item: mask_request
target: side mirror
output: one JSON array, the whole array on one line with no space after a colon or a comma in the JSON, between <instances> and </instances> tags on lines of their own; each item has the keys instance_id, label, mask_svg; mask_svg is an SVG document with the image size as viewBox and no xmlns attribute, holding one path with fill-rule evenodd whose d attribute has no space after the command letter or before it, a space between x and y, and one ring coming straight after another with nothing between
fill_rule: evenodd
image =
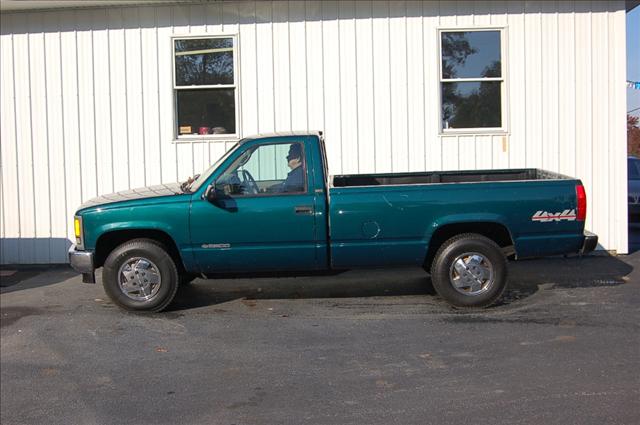
<instances>
[{"instance_id":1,"label":"side mirror","mask_svg":"<svg viewBox=\"0 0 640 425\"><path fill-rule=\"evenodd\" d=\"M215 187L215 184L210 184L206 189L204 193L204 198L209 202L213 203L216 201L217 195Z\"/></svg>"}]
</instances>

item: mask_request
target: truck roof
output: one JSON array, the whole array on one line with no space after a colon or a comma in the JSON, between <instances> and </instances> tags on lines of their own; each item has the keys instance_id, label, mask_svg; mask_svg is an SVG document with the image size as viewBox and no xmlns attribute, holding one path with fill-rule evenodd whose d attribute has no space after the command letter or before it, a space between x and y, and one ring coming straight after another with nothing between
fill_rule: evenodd
<instances>
[{"instance_id":1,"label":"truck roof","mask_svg":"<svg viewBox=\"0 0 640 425\"><path fill-rule=\"evenodd\" d=\"M318 130L311 130L309 131L289 131L266 133L262 133L254 135L248 136L240 140L240 144L244 143L248 141L257 139L274 137L293 136L315 136L322 137L323 132Z\"/></svg>"}]
</instances>

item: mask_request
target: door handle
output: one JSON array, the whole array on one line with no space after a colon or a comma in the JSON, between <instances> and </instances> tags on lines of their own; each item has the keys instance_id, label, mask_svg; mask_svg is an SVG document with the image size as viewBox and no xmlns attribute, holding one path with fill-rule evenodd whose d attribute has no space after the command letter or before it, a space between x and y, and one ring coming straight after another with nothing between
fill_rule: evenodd
<instances>
[{"instance_id":1,"label":"door handle","mask_svg":"<svg viewBox=\"0 0 640 425\"><path fill-rule=\"evenodd\" d=\"M312 214L313 212L313 207L311 206L307 206L301 205L299 206L295 206L294 209L296 214Z\"/></svg>"}]
</instances>

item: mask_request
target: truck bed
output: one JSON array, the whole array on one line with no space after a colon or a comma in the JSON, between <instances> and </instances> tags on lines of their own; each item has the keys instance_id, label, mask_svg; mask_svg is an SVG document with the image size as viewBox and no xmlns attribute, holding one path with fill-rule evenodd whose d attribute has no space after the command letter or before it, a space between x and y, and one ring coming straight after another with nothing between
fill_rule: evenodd
<instances>
[{"instance_id":1,"label":"truck bed","mask_svg":"<svg viewBox=\"0 0 640 425\"><path fill-rule=\"evenodd\" d=\"M572 178L560 174L540 169L524 169L486 170L451 171L443 171L408 173L355 174L351 175L337 175L333 177L333 187L371 186L390 185L457 183L488 182L511 181L552 180L563 180Z\"/></svg>"}]
</instances>

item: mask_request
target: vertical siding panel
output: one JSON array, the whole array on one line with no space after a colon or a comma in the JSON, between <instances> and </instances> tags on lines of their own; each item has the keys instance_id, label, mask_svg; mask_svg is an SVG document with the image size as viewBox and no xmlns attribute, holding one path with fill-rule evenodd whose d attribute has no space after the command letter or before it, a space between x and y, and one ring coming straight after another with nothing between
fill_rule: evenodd
<instances>
[{"instance_id":1,"label":"vertical siding panel","mask_svg":"<svg viewBox=\"0 0 640 425\"><path fill-rule=\"evenodd\" d=\"M480 169L489 169L494 168L493 163L493 136L489 135L477 135L474 139L474 146L476 154L475 168Z\"/></svg>"},{"instance_id":2,"label":"vertical siding panel","mask_svg":"<svg viewBox=\"0 0 640 425\"><path fill-rule=\"evenodd\" d=\"M289 1L289 45L290 51L289 62L291 85L291 126L292 130L309 130L308 120L307 99L307 77L305 15L305 2L295 1Z\"/></svg>"},{"instance_id":3,"label":"vertical siding panel","mask_svg":"<svg viewBox=\"0 0 640 425\"><path fill-rule=\"evenodd\" d=\"M626 80L626 50L620 47L625 45L625 24L626 18L624 9L620 3L619 8L614 12L609 13L609 66L610 71L608 76L610 101L609 108L609 134L608 145L614 147L611 151L609 172L611 176L608 206L613 217L610 228L611 236L611 245L605 248L611 249L616 248L618 253L624 254L629 252L628 245L627 185L627 155L626 132L626 89L621 82Z\"/></svg>"},{"instance_id":4,"label":"vertical siding panel","mask_svg":"<svg viewBox=\"0 0 640 425\"><path fill-rule=\"evenodd\" d=\"M373 1L373 37L374 89L375 120L374 124L375 140L375 172L390 172L392 168L392 158L390 154L392 150L392 134L390 125L392 114L391 108L390 53L389 4L383 1Z\"/></svg>"},{"instance_id":5,"label":"vertical siding panel","mask_svg":"<svg viewBox=\"0 0 640 425\"><path fill-rule=\"evenodd\" d=\"M91 16L93 32L93 78L94 92L95 120L96 153L98 158L96 170L97 178L97 192L101 194L114 192L114 184L112 146L113 142L111 120L110 89L109 36L107 26L108 16L106 10L100 9L93 11Z\"/></svg>"},{"instance_id":6,"label":"vertical siding panel","mask_svg":"<svg viewBox=\"0 0 640 425\"><path fill-rule=\"evenodd\" d=\"M612 218L609 213L608 194L610 190L609 169L609 154L608 131L609 124L607 119L609 106L608 88L605 82L608 81L608 21L606 12L606 4L602 2L591 2L592 18L591 23L593 30L592 37L593 59L592 57L593 129L592 141L593 151L592 172L593 178L592 183L593 187L592 191L595 208L592 208L593 231L604 236L599 240L601 245L611 246L613 242L610 237L609 224Z\"/></svg>"},{"instance_id":7,"label":"vertical siding panel","mask_svg":"<svg viewBox=\"0 0 640 425\"><path fill-rule=\"evenodd\" d=\"M82 177L81 193L83 202L97 195L97 187L95 129L94 88L93 89L94 79L92 26L91 12L87 10L78 10L76 14L77 66L79 136Z\"/></svg>"},{"instance_id":8,"label":"vertical siding panel","mask_svg":"<svg viewBox=\"0 0 640 425\"><path fill-rule=\"evenodd\" d=\"M408 154L409 162L408 171L425 171L425 145L424 122L426 118L424 107L424 81L423 58L422 5L421 1L408 1L406 5L407 16L406 21L407 65L407 86Z\"/></svg>"},{"instance_id":9,"label":"vertical siding panel","mask_svg":"<svg viewBox=\"0 0 640 425\"><path fill-rule=\"evenodd\" d=\"M61 12L60 19L60 51L62 99L63 128L64 132L64 163L67 199L67 220L71 223L71 216L82 202L81 194L83 177L80 151L79 128L78 93L78 74L76 32L76 17L74 12ZM74 240L72 225L67 227L67 236L70 240Z\"/></svg>"},{"instance_id":10,"label":"vertical siding panel","mask_svg":"<svg viewBox=\"0 0 640 425\"><path fill-rule=\"evenodd\" d=\"M19 193L21 189L18 173L16 115L14 86L16 78L14 71L14 50L12 33L15 25L13 17L9 19L6 15L0 15L2 35L0 35L0 133L1 142L0 146L2 162L2 190L3 206L2 211L5 228L1 246L2 254L2 264L19 263L18 241L20 237L20 216Z\"/></svg>"},{"instance_id":11,"label":"vertical siding panel","mask_svg":"<svg viewBox=\"0 0 640 425\"><path fill-rule=\"evenodd\" d=\"M113 164L114 190L119 191L129 189L130 183L127 119L127 103L125 61L125 42L122 9L109 9L108 16L109 70L110 79L111 123Z\"/></svg>"},{"instance_id":12,"label":"vertical siding panel","mask_svg":"<svg viewBox=\"0 0 640 425\"><path fill-rule=\"evenodd\" d=\"M457 136L441 136L442 144L442 170L460 170L460 152L459 141ZM464 155L464 152L461 153Z\"/></svg>"},{"instance_id":13,"label":"vertical siding panel","mask_svg":"<svg viewBox=\"0 0 640 425\"><path fill-rule=\"evenodd\" d=\"M240 88L242 108L242 123L241 136L253 134L259 133L258 113L258 94L257 79L258 71L256 59L257 55L255 14L256 7L255 2L244 2L240 4L240 33L239 38L240 52L240 73L238 74L241 79L240 84Z\"/></svg>"},{"instance_id":14,"label":"vertical siding panel","mask_svg":"<svg viewBox=\"0 0 640 425\"><path fill-rule=\"evenodd\" d=\"M158 64L158 87L159 143L161 165L160 169L162 182L170 182L178 180L177 169L177 152L176 145L172 144L175 134L175 128L176 118L174 114L175 98L174 100L173 78L172 43L171 36L173 31L172 24L172 7L157 7L156 12L156 18L157 32L156 36Z\"/></svg>"},{"instance_id":15,"label":"vertical siding panel","mask_svg":"<svg viewBox=\"0 0 640 425\"><path fill-rule=\"evenodd\" d=\"M527 122L526 129L526 167L543 168L544 146L541 131L543 126L542 117L542 77L541 22L540 3L527 3L525 5L525 24L524 28L525 40L524 52L525 56L525 90L526 118Z\"/></svg>"},{"instance_id":16,"label":"vertical siding panel","mask_svg":"<svg viewBox=\"0 0 640 425\"><path fill-rule=\"evenodd\" d=\"M323 28L323 54L324 78L323 84L324 90L324 100L326 143L329 167L332 174L338 174L343 172L342 155L341 123L340 72L338 13L338 4L334 1L322 2Z\"/></svg>"},{"instance_id":17,"label":"vertical siding panel","mask_svg":"<svg viewBox=\"0 0 640 425\"><path fill-rule=\"evenodd\" d=\"M486 26L491 25L491 2L487 1L477 2L479 1L474 1L471 5L471 9L469 9L473 11L473 16L472 20L474 26Z\"/></svg>"},{"instance_id":18,"label":"vertical siding panel","mask_svg":"<svg viewBox=\"0 0 640 425\"><path fill-rule=\"evenodd\" d=\"M465 170L476 169L476 137L472 135L468 135L462 136L462 135L458 137L459 150L458 154L459 156L458 163L459 169Z\"/></svg>"},{"instance_id":19,"label":"vertical siding panel","mask_svg":"<svg viewBox=\"0 0 640 425\"><path fill-rule=\"evenodd\" d=\"M305 24L306 38L307 87L308 87L307 109L309 130L321 130L326 132L325 126L324 78L323 35L322 6L320 2L312 1L313 2L306 1L305 6L306 20Z\"/></svg>"},{"instance_id":20,"label":"vertical siding panel","mask_svg":"<svg viewBox=\"0 0 640 425\"><path fill-rule=\"evenodd\" d=\"M67 228L71 218L66 206L67 187L65 176L63 118L61 105L62 99L60 49L60 35L58 31L59 13L43 13L43 18L46 90L47 128L48 150L47 164L48 168L48 178L50 182L50 218L51 226L50 257L49 261L55 263L63 263L67 261L66 250L68 242L67 235Z\"/></svg>"},{"instance_id":21,"label":"vertical siding panel","mask_svg":"<svg viewBox=\"0 0 640 425\"><path fill-rule=\"evenodd\" d=\"M220 158L228 149L225 142L214 142L210 144L210 149L209 155L211 165L212 164Z\"/></svg>"},{"instance_id":22,"label":"vertical siding panel","mask_svg":"<svg viewBox=\"0 0 640 425\"><path fill-rule=\"evenodd\" d=\"M158 142L160 138L159 129L159 117L158 112L159 108L158 79L158 52L156 48L156 9L152 7L141 7L139 11L139 18L141 49L141 67L143 118L144 149L145 157L145 184L152 185L162 183L161 174L161 156Z\"/></svg>"},{"instance_id":23,"label":"vertical siding panel","mask_svg":"<svg viewBox=\"0 0 640 425\"><path fill-rule=\"evenodd\" d=\"M560 146L559 153L559 171L565 175L576 176L576 135L575 131L576 113L576 89L575 85L576 81L575 44L575 15L573 11L573 3L565 2L559 2L558 41L559 48L558 78L559 108L558 112L559 132L558 138Z\"/></svg>"},{"instance_id":24,"label":"vertical siding panel","mask_svg":"<svg viewBox=\"0 0 640 425\"><path fill-rule=\"evenodd\" d=\"M272 39L273 41L273 69L275 128L276 131L287 131L291 130L291 103L289 49L288 1L276 1L272 3L273 7Z\"/></svg>"},{"instance_id":25,"label":"vertical siding panel","mask_svg":"<svg viewBox=\"0 0 640 425\"><path fill-rule=\"evenodd\" d=\"M140 30L139 23L138 8L130 8L124 15L124 41L125 65L126 109L127 113L126 126L128 144L130 183L130 187L140 187L145 185L145 170L146 164L143 114L143 100L141 75L142 75L141 61Z\"/></svg>"},{"instance_id":26,"label":"vertical siding panel","mask_svg":"<svg viewBox=\"0 0 640 425\"><path fill-rule=\"evenodd\" d=\"M355 4L351 1L339 3L339 43L340 83L341 91L340 96L342 153L343 173L359 173L359 160L358 153L359 147L358 130L359 126L357 104L358 98L357 87L358 83L357 78L356 37L355 30Z\"/></svg>"},{"instance_id":27,"label":"vertical siding panel","mask_svg":"<svg viewBox=\"0 0 640 425\"><path fill-rule=\"evenodd\" d=\"M390 2L390 18L389 27L390 35L389 39L390 45L390 77L391 99L391 144L392 170L399 172L408 171L409 157L408 147L407 94L407 47L406 24L406 3L402 1Z\"/></svg>"},{"instance_id":28,"label":"vertical siding panel","mask_svg":"<svg viewBox=\"0 0 640 425\"><path fill-rule=\"evenodd\" d=\"M460 26L468 27L472 27L474 24L474 10L476 1L468 1L456 0L454 8L455 6L454 12L456 16L456 24Z\"/></svg>"},{"instance_id":29,"label":"vertical siding panel","mask_svg":"<svg viewBox=\"0 0 640 425\"><path fill-rule=\"evenodd\" d=\"M372 35L372 1L355 1L356 12L355 27L355 46L357 68L356 73L357 95L357 103L356 107L358 128L358 164L360 173L372 173L375 169L375 146L376 142L374 129L375 117L374 119L373 76L375 72L375 66L373 61L374 49Z\"/></svg>"},{"instance_id":30,"label":"vertical siding panel","mask_svg":"<svg viewBox=\"0 0 640 425\"><path fill-rule=\"evenodd\" d=\"M48 174L48 147L45 68L44 41L42 14L29 13L27 17L28 21L29 73L31 128L31 137L33 165L32 165L33 187L23 195L33 197L34 211L34 237L35 249L33 263L45 263L49 261L50 253L50 246L49 241L51 234L50 209L50 182Z\"/></svg>"},{"instance_id":31,"label":"vertical siding panel","mask_svg":"<svg viewBox=\"0 0 640 425\"><path fill-rule=\"evenodd\" d=\"M442 170L442 141L439 135L440 124L438 120L440 107L439 96L440 85L439 80L439 58L438 51L440 42L437 33L437 28L439 24L439 6L437 1L424 1L422 5L422 50L424 89L423 93L424 115L425 170Z\"/></svg>"},{"instance_id":32,"label":"vertical siding panel","mask_svg":"<svg viewBox=\"0 0 640 425\"><path fill-rule=\"evenodd\" d=\"M542 96L541 100L542 110L542 135L541 139L543 155L542 162L542 168L554 171L559 171L559 145L558 136L559 94L558 66L559 62L558 39L558 21L557 4L553 2L542 2L542 10L541 23L542 49Z\"/></svg>"},{"instance_id":33,"label":"vertical siding panel","mask_svg":"<svg viewBox=\"0 0 640 425\"><path fill-rule=\"evenodd\" d=\"M506 169L510 167L509 162L509 135L495 135L491 137L492 149L492 168L497 169Z\"/></svg>"},{"instance_id":34,"label":"vertical siding panel","mask_svg":"<svg viewBox=\"0 0 640 425\"><path fill-rule=\"evenodd\" d=\"M34 216L35 212L33 193L34 182L33 182L32 121L30 99L30 88L29 42L27 14L15 17L14 26L16 32L13 37L13 53L15 85L14 89L16 122L16 135L18 170L18 178L20 182L20 191L18 192L20 221L19 262L24 263L33 263L35 259L35 246L34 242L35 230Z\"/></svg>"},{"instance_id":35,"label":"vertical siding panel","mask_svg":"<svg viewBox=\"0 0 640 425\"><path fill-rule=\"evenodd\" d=\"M525 84L526 85L525 33L524 1L510 1L507 6L509 11L508 20L508 56L509 102L510 135L508 140L509 160L509 165L515 169L527 166L526 154L527 108Z\"/></svg>"},{"instance_id":36,"label":"vertical siding panel","mask_svg":"<svg viewBox=\"0 0 640 425\"><path fill-rule=\"evenodd\" d=\"M306 44L307 80L308 95L306 108L309 120L309 130L321 130L325 131L324 110L324 65L322 31L322 6L320 2L313 1L311 2L307 1L305 4L305 22Z\"/></svg>"},{"instance_id":37,"label":"vertical siding panel","mask_svg":"<svg viewBox=\"0 0 640 425\"><path fill-rule=\"evenodd\" d=\"M215 35L223 33L223 4L217 2L215 3L211 3L206 5L203 11L204 15L205 15L206 33ZM254 9L252 2L243 2L239 4L239 19L242 21L246 16L252 17ZM247 14L247 10L251 11Z\"/></svg>"},{"instance_id":38,"label":"vertical siding panel","mask_svg":"<svg viewBox=\"0 0 640 425\"><path fill-rule=\"evenodd\" d=\"M274 93L274 85L273 68L274 70L272 23L272 10L270 2L264 2L256 1L256 39L257 68L259 71L257 75L258 99L258 132L263 133L270 132L275 130Z\"/></svg>"},{"instance_id":39,"label":"vertical siding panel","mask_svg":"<svg viewBox=\"0 0 640 425\"><path fill-rule=\"evenodd\" d=\"M593 117L592 104L593 100L592 91L592 60L591 7L590 2L576 2L575 6L576 10L576 94L575 100L576 108L576 140L580 143L576 147L576 177L583 181L587 195L588 202L591 207L587 216L586 228L593 229L593 219L597 209L597 205L593 196L592 161L592 127Z\"/></svg>"},{"instance_id":40,"label":"vertical siding panel","mask_svg":"<svg viewBox=\"0 0 640 425\"><path fill-rule=\"evenodd\" d=\"M239 29L239 1L233 2L222 2L223 19L223 23L222 30L226 33L237 33Z\"/></svg>"}]
</instances>

